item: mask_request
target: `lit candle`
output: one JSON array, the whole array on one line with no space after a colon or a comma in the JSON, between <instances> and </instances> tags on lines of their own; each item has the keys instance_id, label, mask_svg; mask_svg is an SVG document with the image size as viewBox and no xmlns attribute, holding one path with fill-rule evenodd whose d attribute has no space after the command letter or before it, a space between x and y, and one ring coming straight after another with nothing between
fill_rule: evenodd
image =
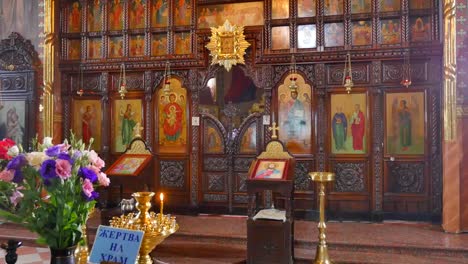
<instances>
[{"instance_id":1,"label":"lit candle","mask_svg":"<svg viewBox=\"0 0 468 264\"><path fill-rule=\"evenodd\" d=\"M160 219L162 223L163 215L163 204L164 204L163 202L164 198L164 194L162 193L160 193L160 203L161 201L160 208Z\"/></svg>"}]
</instances>

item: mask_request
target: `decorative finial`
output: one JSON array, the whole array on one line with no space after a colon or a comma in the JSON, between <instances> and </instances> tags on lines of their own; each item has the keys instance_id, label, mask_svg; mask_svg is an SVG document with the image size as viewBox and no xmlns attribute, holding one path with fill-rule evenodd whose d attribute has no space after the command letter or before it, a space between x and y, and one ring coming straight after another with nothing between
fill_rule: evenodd
<instances>
[{"instance_id":1,"label":"decorative finial","mask_svg":"<svg viewBox=\"0 0 468 264\"><path fill-rule=\"evenodd\" d=\"M277 133L278 130L279 132L279 128L276 124L276 122L273 122L271 127L267 128L270 130L268 131L272 131L272 139L276 139L278 138Z\"/></svg>"},{"instance_id":2,"label":"decorative finial","mask_svg":"<svg viewBox=\"0 0 468 264\"><path fill-rule=\"evenodd\" d=\"M134 127L133 130L134 138L141 138L141 132L143 129L143 128L140 124L140 122L137 122Z\"/></svg>"}]
</instances>

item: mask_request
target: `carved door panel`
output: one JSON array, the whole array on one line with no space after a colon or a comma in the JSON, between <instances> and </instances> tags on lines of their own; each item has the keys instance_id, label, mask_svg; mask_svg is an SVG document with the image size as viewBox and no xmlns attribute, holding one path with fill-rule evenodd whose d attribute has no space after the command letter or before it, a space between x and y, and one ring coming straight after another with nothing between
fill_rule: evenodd
<instances>
[{"instance_id":1,"label":"carved door panel","mask_svg":"<svg viewBox=\"0 0 468 264\"><path fill-rule=\"evenodd\" d=\"M232 194L232 206L234 211L240 208L246 208L247 203L246 188L245 180L248 178L248 171L252 162L255 158L263 149L264 142L263 141L263 135L262 114L255 114L248 117L241 125L238 133L235 139L235 151L233 157L232 179L233 179L231 186Z\"/></svg>"},{"instance_id":2,"label":"carved door panel","mask_svg":"<svg viewBox=\"0 0 468 264\"><path fill-rule=\"evenodd\" d=\"M228 181L229 170L228 167L229 166L228 157L226 149L226 132L222 124L211 115L202 115L201 132L202 130L201 167L201 182L200 186L201 196L201 211L211 211L214 207L222 210L228 207L229 202Z\"/></svg>"}]
</instances>

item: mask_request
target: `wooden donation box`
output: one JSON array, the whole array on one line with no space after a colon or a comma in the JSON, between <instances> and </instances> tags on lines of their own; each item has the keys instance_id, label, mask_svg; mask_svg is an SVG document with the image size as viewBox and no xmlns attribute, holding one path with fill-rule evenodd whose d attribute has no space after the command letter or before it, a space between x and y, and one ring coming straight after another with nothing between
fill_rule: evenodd
<instances>
[{"instance_id":1,"label":"wooden donation box","mask_svg":"<svg viewBox=\"0 0 468 264\"><path fill-rule=\"evenodd\" d=\"M129 199L134 192L154 190L155 186L155 179L153 176L153 165L152 158L153 156L151 152L147 147L146 143L139 136L138 138L133 139L126 151L106 170L106 173L109 177L111 182L109 200L112 201L115 199L115 190L118 189L119 195L119 203L121 198Z\"/></svg>"},{"instance_id":2,"label":"wooden donation box","mask_svg":"<svg viewBox=\"0 0 468 264\"><path fill-rule=\"evenodd\" d=\"M246 181L247 186L248 200L247 241L247 263L254 264L269 263L278 263L282 264L293 263L294 230L293 209L293 193L294 189L293 176L295 160L284 148L283 144L279 141L273 140L266 146L266 151L261 153L251 165L249 172L249 177ZM267 208L264 201L270 197L272 205Z\"/></svg>"}]
</instances>

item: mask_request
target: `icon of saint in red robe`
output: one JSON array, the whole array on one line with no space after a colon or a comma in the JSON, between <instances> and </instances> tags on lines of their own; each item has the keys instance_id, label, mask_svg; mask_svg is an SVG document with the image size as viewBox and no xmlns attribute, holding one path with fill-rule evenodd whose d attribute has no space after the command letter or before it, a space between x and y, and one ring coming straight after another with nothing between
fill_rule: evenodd
<instances>
[{"instance_id":1,"label":"icon of saint in red robe","mask_svg":"<svg viewBox=\"0 0 468 264\"><path fill-rule=\"evenodd\" d=\"M164 106L163 113L164 120L163 125L163 129L166 140L174 142L178 140L182 131L182 126L183 110L179 104L175 102L176 96L173 92L169 97L169 103Z\"/></svg>"},{"instance_id":2,"label":"icon of saint in red robe","mask_svg":"<svg viewBox=\"0 0 468 264\"><path fill-rule=\"evenodd\" d=\"M355 111L352 116L351 119L351 126L353 141L353 149L356 150L363 150L363 140L365 132L365 117L363 113L360 109L360 105L356 103L355 107Z\"/></svg>"}]
</instances>

